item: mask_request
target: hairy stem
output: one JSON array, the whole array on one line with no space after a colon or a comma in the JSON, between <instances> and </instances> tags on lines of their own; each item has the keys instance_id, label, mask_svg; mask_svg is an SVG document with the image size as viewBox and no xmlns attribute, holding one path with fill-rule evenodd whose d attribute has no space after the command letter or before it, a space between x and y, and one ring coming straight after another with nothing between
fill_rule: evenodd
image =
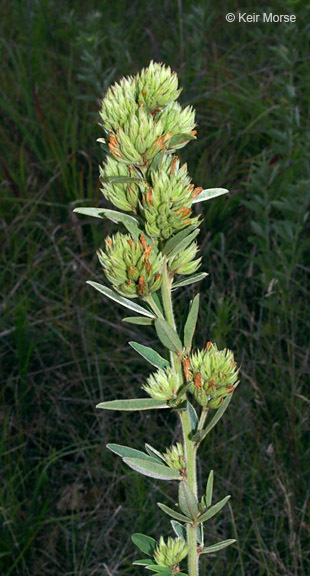
<instances>
[{"instance_id":1,"label":"hairy stem","mask_svg":"<svg viewBox=\"0 0 310 576\"><path fill-rule=\"evenodd\" d=\"M191 434L191 427L190 414L188 409L179 412L182 427L186 465L187 481L189 486L197 498L197 481L196 454L197 448L190 438ZM189 548L188 561L188 568L189 576L199 576L199 572L197 546L197 524L187 524L187 543ZM166 261L163 268L162 293L162 298L166 319L172 328L176 329L173 311L173 307L171 295L171 286ZM171 363L175 370L180 374L183 380L182 364L177 354L171 352Z\"/></svg>"}]
</instances>

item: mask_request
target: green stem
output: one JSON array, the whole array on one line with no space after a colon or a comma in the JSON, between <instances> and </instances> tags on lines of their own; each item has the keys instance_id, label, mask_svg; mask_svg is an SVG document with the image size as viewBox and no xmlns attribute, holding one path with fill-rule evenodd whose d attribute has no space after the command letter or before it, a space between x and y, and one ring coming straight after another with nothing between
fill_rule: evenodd
<instances>
[{"instance_id":1,"label":"green stem","mask_svg":"<svg viewBox=\"0 0 310 576\"><path fill-rule=\"evenodd\" d=\"M179 411L182 427L186 465L187 483L197 498L197 483L196 454L197 448L190 438L191 434L191 427L190 414L188 408L184 411ZM187 524L187 542L189 550L188 559L188 570L189 576L199 576L199 572L197 546L197 524ZM171 294L171 281L168 274L167 263L165 262L163 268L162 291L162 299L167 322L172 328L176 329ZM183 381L183 375L181 359L177 354L171 352L171 363L177 373L178 371Z\"/></svg>"},{"instance_id":2,"label":"green stem","mask_svg":"<svg viewBox=\"0 0 310 576\"><path fill-rule=\"evenodd\" d=\"M145 300L149 305L158 318L163 318L163 315L161 311L158 307L152 296L153 295L150 295L146 297Z\"/></svg>"}]
</instances>

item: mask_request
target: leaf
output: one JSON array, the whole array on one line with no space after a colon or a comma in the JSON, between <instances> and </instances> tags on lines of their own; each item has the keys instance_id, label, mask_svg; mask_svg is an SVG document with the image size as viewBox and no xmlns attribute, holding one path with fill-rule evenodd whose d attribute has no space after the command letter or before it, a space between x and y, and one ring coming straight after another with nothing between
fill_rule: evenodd
<instances>
[{"instance_id":1,"label":"leaf","mask_svg":"<svg viewBox=\"0 0 310 576\"><path fill-rule=\"evenodd\" d=\"M156 540L146 535L139 533L134 533L131 537L132 542L144 553L151 556L154 554L157 545Z\"/></svg>"},{"instance_id":2,"label":"leaf","mask_svg":"<svg viewBox=\"0 0 310 576\"><path fill-rule=\"evenodd\" d=\"M197 527L197 541L201 546L203 543L203 530L204 532L203 524L199 524Z\"/></svg>"},{"instance_id":3,"label":"leaf","mask_svg":"<svg viewBox=\"0 0 310 576\"><path fill-rule=\"evenodd\" d=\"M126 298L118 294L109 288L100 284L96 282L90 281L85 282L97 290L102 293L109 298L115 301L123 306L135 311L136 312L145 316L155 319L154 314L150 312L141 306Z\"/></svg>"},{"instance_id":4,"label":"leaf","mask_svg":"<svg viewBox=\"0 0 310 576\"><path fill-rule=\"evenodd\" d=\"M162 251L162 254L167 255L168 255L171 250L178 246L179 242L183 240L185 238L194 230L198 227L198 224L194 225L191 225L179 232L174 236L170 239L167 242Z\"/></svg>"},{"instance_id":5,"label":"leaf","mask_svg":"<svg viewBox=\"0 0 310 576\"><path fill-rule=\"evenodd\" d=\"M153 559L139 559L141 560L137 560L132 563L134 565L141 565L143 566L152 565L154 561Z\"/></svg>"},{"instance_id":6,"label":"leaf","mask_svg":"<svg viewBox=\"0 0 310 576\"><path fill-rule=\"evenodd\" d=\"M133 349L149 362L149 363L158 368L164 368L170 366L170 362L163 358L155 351L151 348L132 341L130 341L129 344Z\"/></svg>"},{"instance_id":7,"label":"leaf","mask_svg":"<svg viewBox=\"0 0 310 576\"><path fill-rule=\"evenodd\" d=\"M187 318L184 329L184 347L189 351L191 347L192 341L196 326L198 316L199 308L199 293L194 298Z\"/></svg>"},{"instance_id":8,"label":"leaf","mask_svg":"<svg viewBox=\"0 0 310 576\"><path fill-rule=\"evenodd\" d=\"M196 442L201 442L213 428L221 418L226 410L232 398L232 394L229 394L225 399L221 405L216 412L214 416L205 429L198 433L193 436L193 440Z\"/></svg>"},{"instance_id":9,"label":"leaf","mask_svg":"<svg viewBox=\"0 0 310 576\"><path fill-rule=\"evenodd\" d=\"M173 576L174 573L173 572L170 568L152 564L154 565L150 565L146 566L146 569L156 572L157 574L161 574L161 576Z\"/></svg>"},{"instance_id":10,"label":"leaf","mask_svg":"<svg viewBox=\"0 0 310 576\"><path fill-rule=\"evenodd\" d=\"M139 222L133 217L127 214L120 212L108 209L103 208L87 207L74 208L73 212L82 214L88 216L103 218L102 214L111 221L115 223L123 223L126 227L129 223L129 225L137 227Z\"/></svg>"},{"instance_id":11,"label":"leaf","mask_svg":"<svg viewBox=\"0 0 310 576\"><path fill-rule=\"evenodd\" d=\"M181 341L179 337L173 328L169 325L167 321L163 319L157 318L155 321L155 326L158 337L164 346L173 352L181 352L183 347Z\"/></svg>"},{"instance_id":12,"label":"leaf","mask_svg":"<svg viewBox=\"0 0 310 576\"><path fill-rule=\"evenodd\" d=\"M150 398L142 398L138 399L129 399L115 400L103 402L98 404L95 408L111 410L128 411L133 411L146 410L159 409L170 408L163 401Z\"/></svg>"},{"instance_id":13,"label":"leaf","mask_svg":"<svg viewBox=\"0 0 310 576\"><path fill-rule=\"evenodd\" d=\"M120 176L111 176L107 177L102 175L101 180L103 182L109 182L113 184L120 183L129 183L139 182L143 181L143 179L138 177Z\"/></svg>"},{"instance_id":14,"label":"leaf","mask_svg":"<svg viewBox=\"0 0 310 576\"><path fill-rule=\"evenodd\" d=\"M169 149L171 149L172 148L188 141L196 139L196 137L191 134L187 133L180 133L171 137L168 143Z\"/></svg>"},{"instance_id":15,"label":"leaf","mask_svg":"<svg viewBox=\"0 0 310 576\"><path fill-rule=\"evenodd\" d=\"M209 474L209 475L206 488L206 503L208 508L210 507L212 502L213 489L214 477L214 473L212 469Z\"/></svg>"},{"instance_id":16,"label":"leaf","mask_svg":"<svg viewBox=\"0 0 310 576\"><path fill-rule=\"evenodd\" d=\"M198 418L197 413L195 409L192 405L192 404L188 402L188 408L190 419L191 424L191 428L192 434L195 434L198 424Z\"/></svg>"},{"instance_id":17,"label":"leaf","mask_svg":"<svg viewBox=\"0 0 310 576\"><path fill-rule=\"evenodd\" d=\"M213 545L203 548L201 552L199 553L203 554L207 554L216 552L221 550L227 547L236 542L236 540L234 539L229 539Z\"/></svg>"},{"instance_id":18,"label":"leaf","mask_svg":"<svg viewBox=\"0 0 310 576\"><path fill-rule=\"evenodd\" d=\"M193 199L193 204L196 203L203 201L206 201L216 197L220 196L229 192L227 189L221 188L212 188L210 189L206 189L201 191L201 192L198 196Z\"/></svg>"},{"instance_id":19,"label":"leaf","mask_svg":"<svg viewBox=\"0 0 310 576\"><path fill-rule=\"evenodd\" d=\"M172 286L172 290L176 289L180 287L190 285L199 282L209 275L209 274L204 272L202 273L195 274L182 280L175 282Z\"/></svg>"},{"instance_id":20,"label":"leaf","mask_svg":"<svg viewBox=\"0 0 310 576\"><path fill-rule=\"evenodd\" d=\"M177 520L188 523L192 523L192 519L190 517L186 517L185 515L180 513L161 503L158 503L158 505L162 511L166 513L169 516Z\"/></svg>"},{"instance_id":21,"label":"leaf","mask_svg":"<svg viewBox=\"0 0 310 576\"><path fill-rule=\"evenodd\" d=\"M153 319L145 317L139 317L133 316L135 317L126 317L121 320L124 322L126 322L137 325L152 325L153 323Z\"/></svg>"},{"instance_id":22,"label":"leaf","mask_svg":"<svg viewBox=\"0 0 310 576\"><path fill-rule=\"evenodd\" d=\"M177 536L186 542L187 542L187 538L186 531L185 527L175 520L171 520L171 524L174 531Z\"/></svg>"},{"instance_id":23,"label":"leaf","mask_svg":"<svg viewBox=\"0 0 310 576\"><path fill-rule=\"evenodd\" d=\"M158 462L161 463L164 461L165 461L163 455L158 451L148 444L146 442L145 446L146 450L147 451L149 455L153 456L158 459Z\"/></svg>"},{"instance_id":24,"label":"leaf","mask_svg":"<svg viewBox=\"0 0 310 576\"><path fill-rule=\"evenodd\" d=\"M198 505L197 500L193 492L186 482L182 481L179 486L179 504L180 508L185 515L192 518L195 521L199 513Z\"/></svg>"},{"instance_id":25,"label":"leaf","mask_svg":"<svg viewBox=\"0 0 310 576\"><path fill-rule=\"evenodd\" d=\"M118 455L122 458L135 458L142 459L154 462L156 462L155 458L139 450L135 449L125 446L110 443L106 446L109 450Z\"/></svg>"},{"instance_id":26,"label":"leaf","mask_svg":"<svg viewBox=\"0 0 310 576\"><path fill-rule=\"evenodd\" d=\"M231 496L229 495L213 506L208 510L198 517L198 522L205 522L217 514L226 504L229 500Z\"/></svg>"},{"instance_id":27,"label":"leaf","mask_svg":"<svg viewBox=\"0 0 310 576\"><path fill-rule=\"evenodd\" d=\"M178 244L175 248L171 250L168 256L168 259L170 259L178 254L179 252L184 250L195 238L199 233L201 229L199 229L194 230L194 231L181 241Z\"/></svg>"},{"instance_id":28,"label":"leaf","mask_svg":"<svg viewBox=\"0 0 310 576\"><path fill-rule=\"evenodd\" d=\"M164 480L181 480L182 478L177 471L173 470L167 466L157 463L149 461L143 459L133 458L124 458L123 460L129 467L138 472L149 477Z\"/></svg>"}]
</instances>

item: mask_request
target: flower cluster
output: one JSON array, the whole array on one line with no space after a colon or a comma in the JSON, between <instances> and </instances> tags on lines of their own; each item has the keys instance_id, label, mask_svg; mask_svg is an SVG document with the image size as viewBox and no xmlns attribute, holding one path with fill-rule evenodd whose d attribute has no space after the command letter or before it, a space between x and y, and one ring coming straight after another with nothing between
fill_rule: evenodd
<instances>
[{"instance_id":1,"label":"flower cluster","mask_svg":"<svg viewBox=\"0 0 310 576\"><path fill-rule=\"evenodd\" d=\"M168 367L163 369L159 369L156 373L150 375L148 379L146 384L141 387L153 398L160 400L169 401L175 399L182 385L182 380L180 376L174 371L172 367Z\"/></svg>"},{"instance_id":2,"label":"flower cluster","mask_svg":"<svg viewBox=\"0 0 310 576\"><path fill-rule=\"evenodd\" d=\"M235 389L238 383L238 376L239 370L236 365L232 351L226 349L218 350L216 344L208 342L206 349L197 351L183 361L184 371L187 382L191 383L190 390L200 405L215 409L220 406L226 396L232 393Z\"/></svg>"},{"instance_id":3,"label":"flower cluster","mask_svg":"<svg viewBox=\"0 0 310 576\"><path fill-rule=\"evenodd\" d=\"M160 566L164 566L173 568L177 564L178 564L187 556L188 552L188 547L184 540L178 538L174 538L168 537L166 544L164 539L161 535L159 543L156 548L154 553L154 557L156 564Z\"/></svg>"},{"instance_id":4,"label":"flower cluster","mask_svg":"<svg viewBox=\"0 0 310 576\"><path fill-rule=\"evenodd\" d=\"M183 445L180 443L176 443L175 445L171 446L171 448L166 450L166 451L163 455L165 461L167 465L171 468L175 470L184 470L186 467Z\"/></svg>"},{"instance_id":5,"label":"flower cluster","mask_svg":"<svg viewBox=\"0 0 310 576\"><path fill-rule=\"evenodd\" d=\"M157 291L161 284L162 255L159 252L156 256L152 245L148 245L143 235L140 236L140 240L136 240L127 234L117 233L111 237L107 237L105 241L106 249L97 251L98 257L107 278L121 295L131 298L139 297L144 298L153 292Z\"/></svg>"}]
</instances>

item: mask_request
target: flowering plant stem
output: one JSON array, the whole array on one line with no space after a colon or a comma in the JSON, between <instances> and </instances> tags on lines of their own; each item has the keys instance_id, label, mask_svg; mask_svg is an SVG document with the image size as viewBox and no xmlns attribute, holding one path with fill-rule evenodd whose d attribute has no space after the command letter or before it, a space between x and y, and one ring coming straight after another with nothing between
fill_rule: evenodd
<instances>
[{"instance_id":1,"label":"flowering plant stem","mask_svg":"<svg viewBox=\"0 0 310 576\"><path fill-rule=\"evenodd\" d=\"M183 109L176 101L180 93L177 76L163 65L152 62L149 67L136 76L123 79L108 90L102 104L101 117L107 138L99 139L107 153L106 164L100 170L103 194L118 210L99 208L77 208L76 212L99 218L105 217L125 227L126 234L118 232L105 238L105 249L98 250L97 254L104 273L113 289L97 282L87 282L114 302L134 312L135 316L125 317L124 321L137 325L153 327L165 351L163 355L149 347L137 342L129 342L130 346L157 370L142 387L149 397L110 400L97 404L99 409L129 411L167 409L176 411L181 423L184 443L178 442L163 453L145 443L146 453L126 445L108 444L108 448L123 459L124 463L140 474L163 481L177 481L179 488L177 510L158 502L162 511L173 519L171 525L177 537L166 540L161 536L158 542L144 534L132 534L132 540L144 557L133 562L160 576L199 576L199 554L212 554L234 543L231 539L204 547L203 524L223 509L230 495L213 505L213 471L210 471L204 496L198 498L196 459L198 446L224 414L238 382L238 370L231 350L218 350L215 343L208 342L205 348L191 351L199 312L199 293L191 300L183 330L176 326L171 291L200 281L208 274L196 273L200 266L201 258L196 258L198 246L195 240L199 232L200 218L193 215L193 204L228 193L222 188L203 190L191 183L186 164L182 165L176 152L196 137L195 111L189 106ZM181 572L180 564L188 555L188 574ZM209 410L216 412L205 426ZM191 401L200 408L200 417ZM178 275L187 277L177 281Z\"/></svg>"},{"instance_id":2,"label":"flowering plant stem","mask_svg":"<svg viewBox=\"0 0 310 576\"><path fill-rule=\"evenodd\" d=\"M178 412L181 421L183 437L185 461L186 463L186 481L197 499L197 473L196 458L198 445L190 439L191 433L191 427L189 409L188 406L186 409ZM199 572L198 562L197 541L197 523L187 525L188 564L189 576L198 576ZM172 328L176 330L173 308L171 289L171 285L167 270L167 263L165 262L163 270L163 275L161 291L163 304L167 322L169 323ZM180 374L183 383L183 375L181 359L175 353L170 352L171 358L171 362L176 372Z\"/></svg>"}]
</instances>

